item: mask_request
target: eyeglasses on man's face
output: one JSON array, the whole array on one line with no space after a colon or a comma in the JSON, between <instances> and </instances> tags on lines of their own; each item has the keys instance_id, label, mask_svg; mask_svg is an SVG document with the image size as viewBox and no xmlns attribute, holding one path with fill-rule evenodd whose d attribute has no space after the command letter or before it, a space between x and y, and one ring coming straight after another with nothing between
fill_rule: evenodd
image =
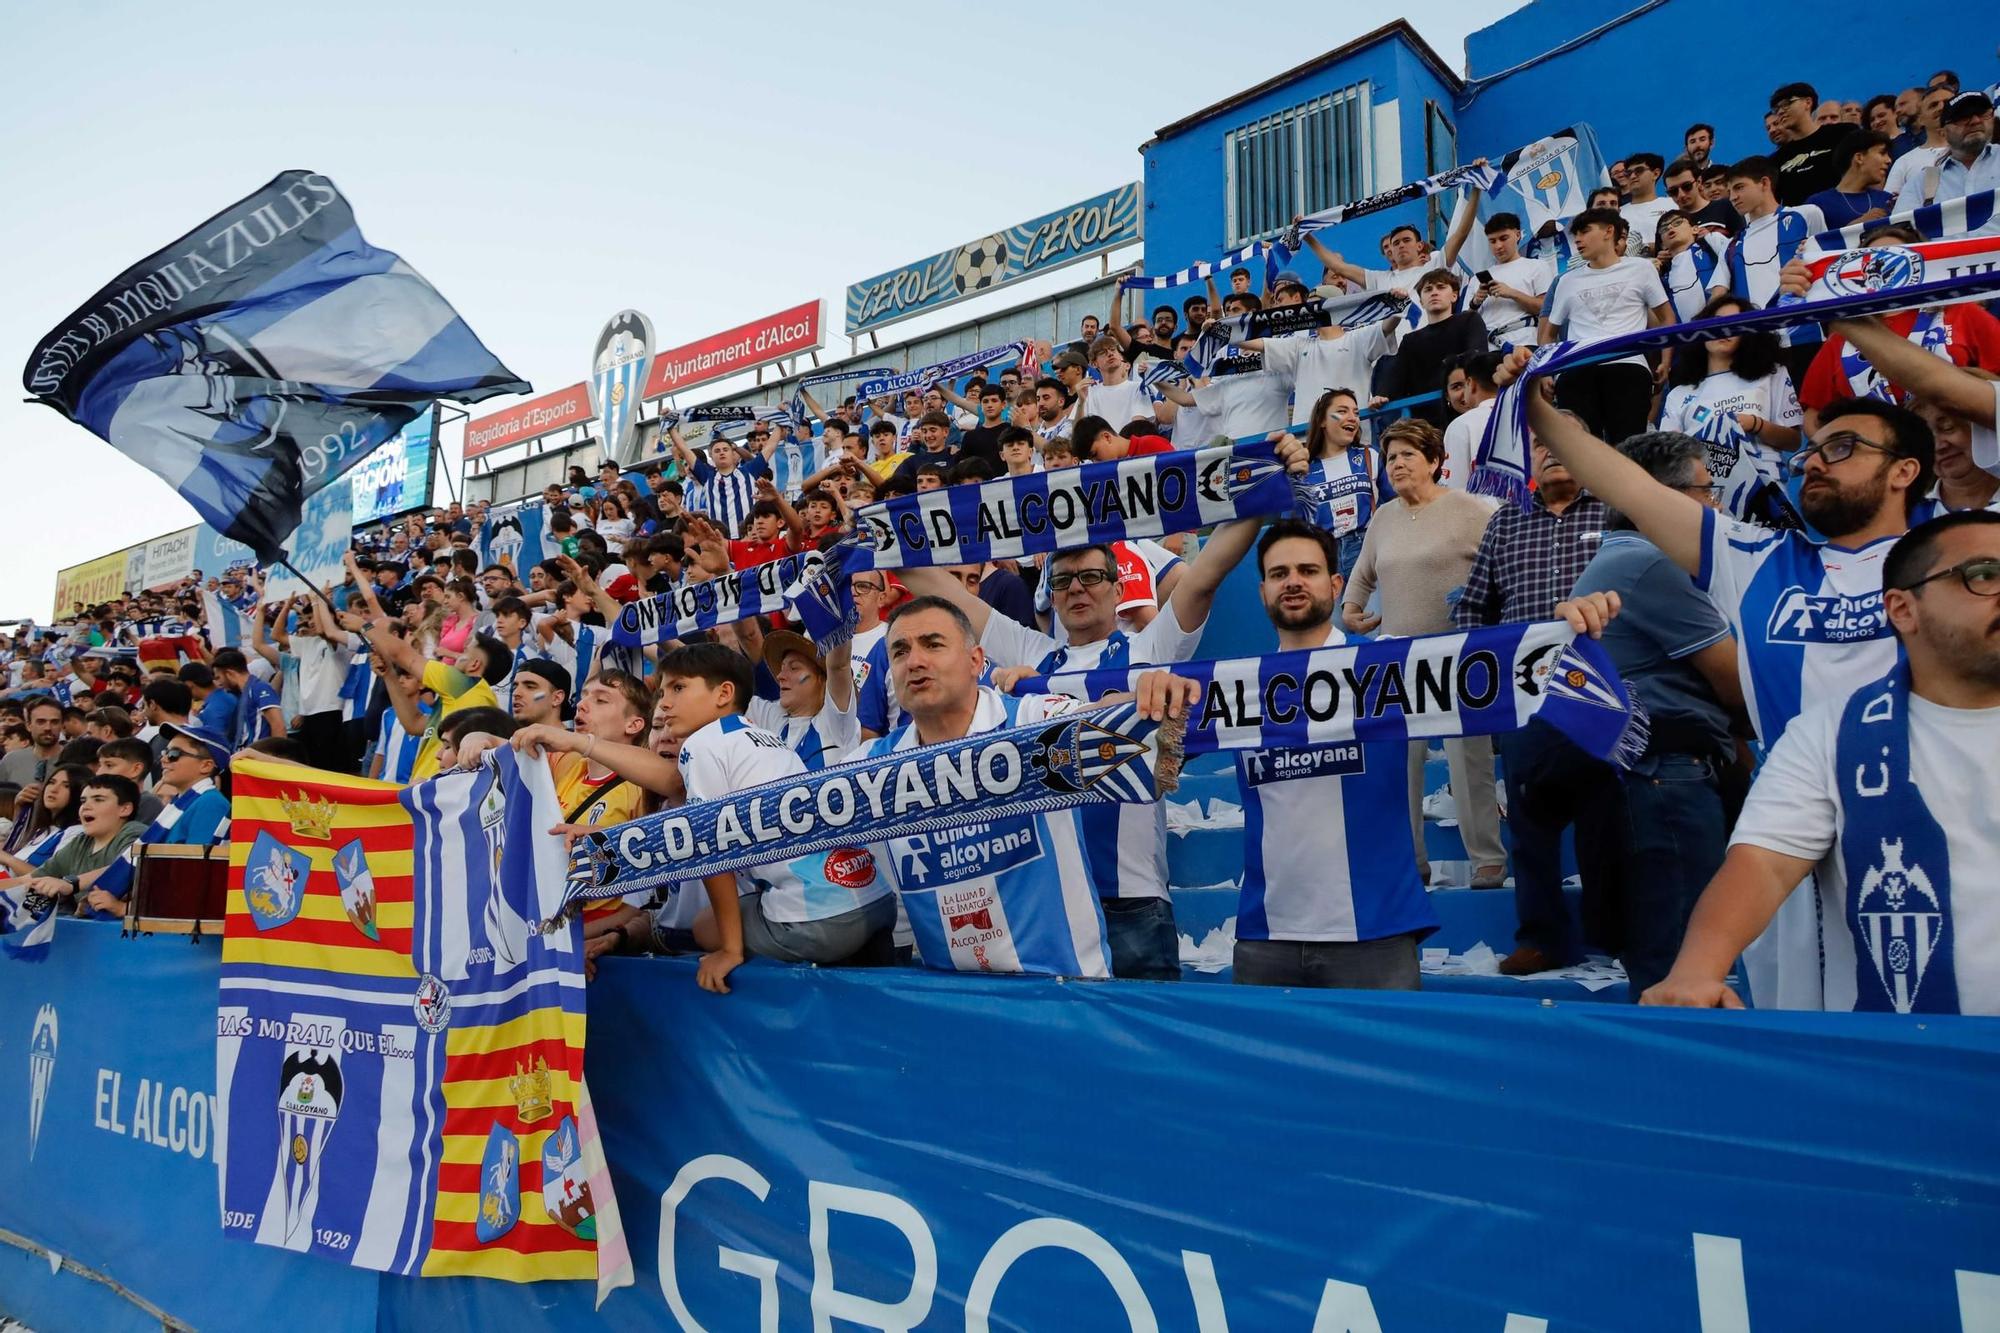
<instances>
[{"instance_id":1,"label":"eyeglasses on man's face","mask_svg":"<svg viewBox=\"0 0 2000 1333\"><path fill-rule=\"evenodd\" d=\"M1074 585L1080 585L1085 588L1093 588L1109 582L1114 577L1110 572L1102 569L1084 569L1053 574L1048 581L1052 591L1064 592Z\"/></svg>"},{"instance_id":2,"label":"eyeglasses on man's face","mask_svg":"<svg viewBox=\"0 0 2000 1333\"><path fill-rule=\"evenodd\" d=\"M1968 592L1981 597L2000 597L2000 560L1992 557L1976 557L1938 571L1901 586L1902 590L1912 591L1929 583L1955 575Z\"/></svg>"},{"instance_id":3,"label":"eyeglasses on man's face","mask_svg":"<svg viewBox=\"0 0 2000 1333\"><path fill-rule=\"evenodd\" d=\"M1864 448L1897 457L1905 456L1898 450L1866 439L1854 432L1837 432L1818 442L1802 448L1792 455L1789 464L1791 471L1797 474L1804 474L1809 459L1817 454L1827 466L1837 465L1851 457L1857 448Z\"/></svg>"}]
</instances>

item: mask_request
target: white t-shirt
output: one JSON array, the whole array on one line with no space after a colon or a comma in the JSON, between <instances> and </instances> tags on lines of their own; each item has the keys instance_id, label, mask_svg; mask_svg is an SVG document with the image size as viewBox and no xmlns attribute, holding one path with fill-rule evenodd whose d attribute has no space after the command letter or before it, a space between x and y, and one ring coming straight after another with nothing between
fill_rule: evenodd
<instances>
[{"instance_id":1,"label":"white t-shirt","mask_svg":"<svg viewBox=\"0 0 2000 1333\"><path fill-rule=\"evenodd\" d=\"M1261 369L1214 377L1210 382L1193 392L1197 405L1218 432L1234 440L1252 436L1263 436L1289 425L1290 378L1274 371L1267 360Z\"/></svg>"},{"instance_id":2,"label":"white t-shirt","mask_svg":"<svg viewBox=\"0 0 2000 1333\"><path fill-rule=\"evenodd\" d=\"M1438 481L1444 486L1463 491L1469 480L1477 448L1493 410L1495 399L1489 399L1474 406L1448 423L1444 433L1444 470Z\"/></svg>"},{"instance_id":3,"label":"white t-shirt","mask_svg":"<svg viewBox=\"0 0 2000 1333\"><path fill-rule=\"evenodd\" d=\"M292 638L292 650L299 662L298 706L300 715L307 716L338 710L342 707L341 690L358 644L354 635L345 635L346 642L336 646L318 635L301 632Z\"/></svg>"},{"instance_id":4,"label":"white t-shirt","mask_svg":"<svg viewBox=\"0 0 2000 1333\"><path fill-rule=\"evenodd\" d=\"M1308 334L1262 340L1266 374L1281 377L1292 391L1293 408L1289 415L1299 422L1305 422L1324 391L1340 387L1354 392L1360 404L1367 404L1374 365L1386 354L1394 350L1402 325L1395 325L1396 333L1387 333L1379 321L1329 338Z\"/></svg>"},{"instance_id":5,"label":"white t-shirt","mask_svg":"<svg viewBox=\"0 0 2000 1333\"><path fill-rule=\"evenodd\" d=\"M1153 416L1152 402L1144 387L1135 380L1130 378L1116 386L1097 382L1090 384L1082 400L1082 415L1100 416L1119 432L1134 419Z\"/></svg>"},{"instance_id":6,"label":"white t-shirt","mask_svg":"<svg viewBox=\"0 0 2000 1333\"><path fill-rule=\"evenodd\" d=\"M1623 204L1618 211L1630 229L1627 249L1628 255L1652 254L1659 219L1667 213L1675 210L1676 206L1669 197L1658 196L1650 201Z\"/></svg>"},{"instance_id":7,"label":"white t-shirt","mask_svg":"<svg viewBox=\"0 0 2000 1333\"><path fill-rule=\"evenodd\" d=\"M809 771L839 763L848 758L860 743L860 729L852 699L846 711L840 708L829 689L817 714L803 717L788 715L778 700L752 698L746 712L751 722L779 736L798 754Z\"/></svg>"},{"instance_id":8,"label":"white t-shirt","mask_svg":"<svg viewBox=\"0 0 2000 1333\"><path fill-rule=\"evenodd\" d=\"M1221 433L1219 428L1199 406L1187 406L1176 404L1174 418L1167 431L1176 450L1194 449L1208 445Z\"/></svg>"},{"instance_id":9,"label":"white t-shirt","mask_svg":"<svg viewBox=\"0 0 2000 1333\"><path fill-rule=\"evenodd\" d=\"M1733 417L1740 412L1750 412L1769 422L1794 427L1802 425L1803 411L1787 370L1781 365L1756 382L1748 381L1731 371L1712 373L1695 385L1670 388L1664 400L1659 424L1662 429L1696 433L1696 411L1701 407Z\"/></svg>"},{"instance_id":10,"label":"white t-shirt","mask_svg":"<svg viewBox=\"0 0 2000 1333\"><path fill-rule=\"evenodd\" d=\"M1538 312L1525 310L1513 301L1498 296L1488 298L1476 307L1487 326L1492 346L1497 350L1506 345L1532 345L1536 339ZM1486 269L1496 282L1538 297L1544 297L1557 276L1554 259L1521 257ZM1477 287L1476 273L1471 282Z\"/></svg>"},{"instance_id":11,"label":"white t-shirt","mask_svg":"<svg viewBox=\"0 0 2000 1333\"><path fill-rule=\"evenodd\" d=\"M1426 273L1444 265L1434 258L1405 269L1387 270L1364 270L1364 284L1366 289L1372 291L1387 291L1398 288L1409 293L1414 301L1417 281Z\"/></svg>"},{"instance_id":12,"label":"white t-shirt","mask_svg":"<svg viewBox=\"0 0 2000 1333\"><path fill-rule=\"evenodd\" d=\"M1918 145L1894 160L1883 188L1888 194L1899 198L1914 180L1920 180L1924 171L1938 160L1939 156L1947 150L1943 147L1933 148Z\"/></svg>"},{"instance_id":13,"label":"white t-shirt","mask_svg":"<svg viewBox=\"0 0 2000 1333\"><path fill-rule=\"evenodd\" d=\"M752 724L742 715L727 715L705 726L684 741L678 759L689 803L719 799L766 782L802 775L806 770L799 756L782 738ZM836 882L825 873L828 860L840 860L840 881L858 880L850 848L757 866L736 872L739 894L762 893L761 911L769 921L810 922L852 911L889 893L889 887L871 865L859 884Z\"/></svg>"},{"instance_id":14,"label":"white t-shirt","mask_svg":"<svg viewBox=\"0 0 2000 1333\"><path fill-rule=\"evenodd\" d=\"M1601 268L1575 263L1554 284L1549 318L1566 339L1581 342L1641 331L1648 327L1650 311L1669 300L1654 265L1644 260L1628 257ZM1615 364L1645 364L1644 356L1637 354L1620 359Z\"/></svg>"},{"instance_id":15,"label":"white t-shirt","mask_svg":"<svg viewBox=\"0 0 2000 1333\"><path fill-rule=\"evenodd\" d=\"M1908 716L1911 776L1944 833L1949 860L1952 948L1961 1013L2000 1015L2000 885L1989 872L2000 860L2000 823L1992 819L1990 795L2000 777L2000 709L1954 710L1912 695ZM1762 765L1730 840L1818 863L1814 876L1820 915L1824 1008L1851 1011L1857 1002L1857 944L1846 915L1850 890L1838 841L1844 821L1843 784L1835 770L1838 731L1845 699L1813 708L1794 720Z\"/></svg>"}]
</instances>

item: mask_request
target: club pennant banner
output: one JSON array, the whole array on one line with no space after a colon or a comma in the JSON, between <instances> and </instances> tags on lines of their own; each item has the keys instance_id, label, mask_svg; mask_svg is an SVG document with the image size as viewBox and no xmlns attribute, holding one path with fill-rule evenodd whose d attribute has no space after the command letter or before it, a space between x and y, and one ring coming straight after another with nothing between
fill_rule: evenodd
<instances>
[{"instance_id":1,"label":"club pennant banner","mask_svg":"<svg viewBox=\"0 0 2000 1333\"><path fill-rule=\"evenodd\" d=\"M858 398L870 399L911 390L924 390L941 381L951 380L978 369L1012 359L1026 361L1033 356L1031 345L1024 341L967 354L911 371L864 380L856 390Z\"/></svg>"},{"instance_id":2,"label":"club pennant banner","mask_svg":"<svg viewBox=\"0 0 2000 1333\"><path fill-rule=\"evenodd\" d=\"M561 553L561 547L548 527L546 503L537 496L490 510L478 538L482 564L505 563L525 579L527 569Z\"/></svg>"},{"instance_id":3,"label":"club pennant banner","mask_svg":"<svg viewBox=\"0 0 2000 1333\"><path fill-rule=\"evenodd\" d=\"M631 1280L610 1194L594 1185L582 1075L584 1019L581 926L533 931L559 898L565 850L546 830L562 816L547 767L500 751L494 765L405 788L288 765L245 760L234 767L230 888L217 1023L216 1071L226 1130L218 1155L224 1232L236 1238L398 1275Z\"/></svg>"},{"instance_id":4,"label":"club pennant banner","mask_svg":"<svg viewBox=\"0 0 2000 1333\"><path fill-rule=\"evenodd\" d=\"M1122 704L843 764L747 789L726 798L682 807L583 835L573 849L568 895L571 903L611 898L691 879L820 854L865 855L872 844L958 826L1099 802L1146 802L1175 789L1178 767L1173 727L1141 719L1132 704Z\"/></svg>"},{"instance_id":5,"label":"club pennant banner","mask_svg":"<svg viewBox=\"0 0 2000 1333\"><path fill-rule=\"evenodd\" d=\"M1298 504L1295 491L1276 455L1276 445L1263 441L1120 459L936 490L864 506L855 511L856 532L837 547L841 571L981 563L1133 538L1156 538L1237 518L1288 513Z\"/></svg>"},{"instance_id":6,"label":"club pennant banner","mask_svg":"<svg viewBox=\"0 0 2000 1333\"><path fill-rule=\"evenodd\" d=\"M2000 233L1867 247L1855 247L1827 253L1814 242L1803 257L1814 279L1807 299L1823 299L1956 278L2000 268Z\"/></svg>"},{"instance_id":7,"label":"club pennant banner","mask_svg":"<svg viewBox=\"0 0 2000 1333\"><path fill-rule=\"evenodd\" d=\"M301 505L423 414L441 396L468 402L532 389L490 353L447 301L398 255L368 245L340 191L323 174L290 170L119 275L39 341L23 374L27 391L168 482L215 530L250 547L261 562L274 563L299 521Z\"/></svg>"},{"instance_id":8,"label":"club pennant banner","mask_svg":"<svg viewBox=\"0 0 2000 1333\"><path fill-rule=\"evenodd\" d=\"M1064 693L1087 699L1134 689L1147 671L1163 670L1201 683L1202 701L1190 711L1181 748L1185 754L1247 749L1310 750L1328 745L1493 734L1517 730L1536 717L1551 724L1591 755L1626 765L1645 751L1647 720L1635 706L1602 645L1559 622L1520 622L1458 633L1353 641L1316 650L1285 652L1249 658L1027 677L1012 688L1015 694Z\"/></svg>"},{"instance_id":9,"label":"club pennant banner","mask_svg":"<svg viewBox=\"0 0 2000 1333\"><path fill-rule=\"evenodd\" d=\"M1794 325L1868 316L1977 299L2000 289L2000 271L1976 272L1938 281L1893 286L1896 279L1920 272L1919 268L1897 264L1874 265L1880 288L1784 304L1743 314L1721 316L1580 343L1566 341L1537 347L1523 375L1502 389L1477 450L1468 490L1525 505L1530 502L1527 404L1522 390L1530 381L1582 366L1617 359L1637 351L1695 344L1748 332L1783 330Z\"/></svg>"}]
</instances>

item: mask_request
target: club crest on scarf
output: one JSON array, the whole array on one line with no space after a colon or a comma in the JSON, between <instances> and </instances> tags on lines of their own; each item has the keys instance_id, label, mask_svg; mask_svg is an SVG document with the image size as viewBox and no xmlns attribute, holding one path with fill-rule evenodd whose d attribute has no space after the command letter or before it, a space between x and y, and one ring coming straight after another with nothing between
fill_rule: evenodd
<instances>
[{"instance_id":1,"label":"club crest on scarf","mask_svg":"<svg viewBox=\"0 0 2000 1333\"><path fill-rule=\"evenodd\" d=\"M1818 279L1826 296L1842 296L1912 286L1924 281L1925 263L1921 254L1905 246L1878 246L1845 251L1832 261Z\"/></svg>"},{"instance_id":2,"label":"club crest on scarf","mask_svg":"<svg viewBox=\"0 0 2000 1333\"><path fill-rule=\"evenodd\" d=\"M1146 767L1153 751L1150 734L1136 735L1124 725L1137 720L1136 711L1113 709L1100 716L1078 716L1042 731L1029 760L1053 790L1081 793L1105 784L1107 790L1116 790L1125 801L1148 800L1153 778Z\"/></svg>"},{"instance_id":3,"label":"club crest on scarf","mask_svg":"<svg viewBox=\"0 0 2000 1333\"><path fill-rule=\"evenodd\" d=\"M1904 840L1881 839L1880 859L1865 875L1857 895L1856 914L1878 978L1897 1012L1909 1012L1944 933L1945 920L1928 875L1920 865L1904 863Z\"/></svg>"}]
</instances>

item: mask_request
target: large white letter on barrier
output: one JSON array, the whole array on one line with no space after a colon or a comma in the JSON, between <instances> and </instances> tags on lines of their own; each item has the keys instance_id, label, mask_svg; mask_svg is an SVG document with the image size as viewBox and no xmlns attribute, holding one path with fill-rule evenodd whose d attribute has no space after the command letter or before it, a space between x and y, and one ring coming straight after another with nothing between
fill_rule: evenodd
<instances>
[{"instance_id":1,"label":"large white letter on barrier","mask_svg":"<svg viewBox=\"0 0 2000 1333\"><path fill-rule=\"evenodd\" d=\"M770 1191L769 1181L748 1164L728 1155L713 1154L695 1158L684 1164L662 1196L658 1246L659 1278L663 1297L686 1333L707 1333L686 1306L679 1287L675 1258L677 1210L695 1186L709 1179L727 1180L744 1188L762 1203ZM760 1330L764 1333L776 1333L778 1326L777 1261L768 1257L718 1246L718 1265L722 1270L756 1277L760 1286Z\"/></svg>"},{"instance_id":2,"label":"large white letter on barrier","mask_svg":"<svg viewBox=\"0 0 2000 1333\"><path fill-rule=\"evenodd\" d=\"M1693 1254L1696 1273L1699 1326L1701 1333L1751 1333L1740 1238L1693 1233Z\"/></svg>"},{"instance_id":3,"label":"large white letter on barrier","mask_svg":"<svg viewBox=\"0 0 2000 1333\"><path fill-rule=\"evenodd\" d=\"M1130 1265L1112 1245L1087 1227L1064 1219L1042 1218L1022 1222L1003 1233L984 1257L969 1286L966 1299L966 1333L988 1333L992 1303L1002 1280L1013 1263L1027 1253L1040 1248L1063 1248L1083 1256L1103 1274L1122 1303L1132 1333L1158 1333L1158 1320Z\"/></svg>"},{"instance_id":4,"label":"large white letter on barrier","mask_svg":"<svg viewBox=\"0 0 2000 1333\"><path fill-rule=\"evenodd\" d=\"M1962 1333L2000 1333L2000 1276L1969 1270L1954 1270Z\"/></svg>"},{"instance_id":5,"label":"large white letter on barrier","mask_svg":"<svg viewBox=\"0 0 2000 1333\"><path fill-rule=\"evenodd\" d=\"M832 1333L835 1318L892 1333L908 1333L927 1318L932 1307L938 1272L935 1240L920 1213L906 1201L886 1193L816 1181L809 1181L809 1237L814 1266L811 1299L815 1333ZM913 1280L909 1292L893 1305L837 1290L828 1240L830 1212L837 1211L875 1218L895 1226L909 1243L913 1259Z\"/></svg>"}]
</instances>

